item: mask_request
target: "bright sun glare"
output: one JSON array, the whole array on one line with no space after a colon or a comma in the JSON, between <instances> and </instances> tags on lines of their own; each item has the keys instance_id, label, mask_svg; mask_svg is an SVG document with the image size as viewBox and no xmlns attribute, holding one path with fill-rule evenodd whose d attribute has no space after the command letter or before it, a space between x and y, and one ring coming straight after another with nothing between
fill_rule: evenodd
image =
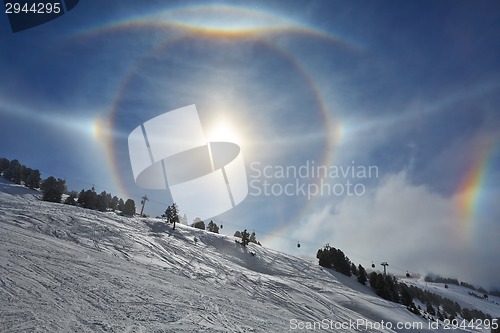
<instances>
[{"instance_id":1,"label":"bright sun glare","mask_svg":"<svg viewBox=\"0 0 500 333\"><path fill-rule=\"evenodd\" d=\"M207 131L207 141L230 142L238 144L242 144L242 140L241 136L237 131L237 127L225 120L220 119L214 123Z\"/></svg>"},{"instance_id":2,"label":"bright sun glare","mask_svg":"<svg viewBox=\"0 0 500 333\"><path fill-rule=\"evenodd\" d=\"M99 140L103 139L105 134L106 134L106 123L103 119L97 118L92 120L91 125L91 133L94 139Z\"/></svg>"}]
</instances>

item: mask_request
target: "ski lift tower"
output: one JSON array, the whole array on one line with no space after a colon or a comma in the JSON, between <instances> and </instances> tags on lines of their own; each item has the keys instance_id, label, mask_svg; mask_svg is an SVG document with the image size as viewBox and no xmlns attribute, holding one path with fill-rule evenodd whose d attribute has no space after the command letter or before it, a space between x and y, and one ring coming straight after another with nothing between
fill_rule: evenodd
<instances>
[{"instance_id":1,"label":"ski lift tower","mask_svg":"<svg viewBox=\"0 0 500 333\"><path fill-rule=\"evenodd\" d=\"M141 202L142 206L140 215L143 216L143 212L146 201L148 201L149 200L147 196L148 195L144 195L142 198Z\"/></svg>"},{"instance_id":2,"label":"ski lift tower","mask_svg":"<svg viewBox=\"0 0 500 333\"><path fill-rule=\"evenodd\" d=\"M382 262L381 265L384 266L384 277L386 274L386 266L388 266L390 265L386 262Z\"/></svg>"}]
</instances>

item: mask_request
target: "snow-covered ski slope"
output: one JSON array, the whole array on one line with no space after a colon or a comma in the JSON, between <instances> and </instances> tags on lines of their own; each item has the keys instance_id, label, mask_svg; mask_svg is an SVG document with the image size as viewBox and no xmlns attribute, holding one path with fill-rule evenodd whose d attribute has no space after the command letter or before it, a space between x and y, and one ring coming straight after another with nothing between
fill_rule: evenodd
<instances>
[{"instance_id":1,"label":"snow-covered ski slope","mask_svg":"<svg viewBox=\"0 0 500 333\"><path fill-rule=\"evenodd\" d=\"M49 203L38 200L35 194L10 192L0 192L0 332L300 332L315 324L316 331L352 332L357 331L378 332L405 331L397 327L398 323L424 328L406 331L429 331L427 321L410 313L401 305L385 301L374 295L370 288L360 285L353 280L322 269L317 264L253 244L244 249L230 236L218 235L180 225L173 231L169 226L165 233L153 233L147 225L158 221L154 219L129 218L60 204Z\"/></svg>"},{"instance_id":2,"label":"snow-covered ski slope","mask_svg":"<svg viewBox=\"0 0 500 333\"><path fill-rule=\"evenodd\" d=\"M497 297L489 295L487 300L482 297L476 297L469 295L470 291L478 296L484 296L481 292L472 290L464 287L451 284L447 284L448 288L446 288L444 283L437 283L425 282L424 277L416 279L401 277L400 281L408 285L412 285L429 292L443 297L456 302L463 308L476 309L490 315L494 318L500 317L500 297Z\"/></svg>"}]
</instances>

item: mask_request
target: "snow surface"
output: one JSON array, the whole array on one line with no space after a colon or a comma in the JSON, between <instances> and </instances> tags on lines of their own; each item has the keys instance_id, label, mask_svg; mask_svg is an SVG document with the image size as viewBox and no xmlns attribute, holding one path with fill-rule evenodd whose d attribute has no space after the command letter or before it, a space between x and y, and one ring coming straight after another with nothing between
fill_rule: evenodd
<instances>
[{"instance_id":1,"label":"snow surface","mask_svg":"<svg viewBox=\"0 0 500 333\"><path fill-rule=\"evenodd\" d=\"M409 312L401 305L386 301L376 296L369 287L358 284L355 280L322 268L315 263L253 244L245 249L230 236L214 234L180 225L173 231L169 225L165 233L152 233L149 225L162 220L120 217L114 213L104 213L71 206L40 201L37 192L24 192L14 188L4 191L8 184L3 181L0 198L0 332L265 332L314 331L299 328L298 323L305 324L331 319L337 325L357 322L363 325L321 331L353 332L357 331L378 332L405 331L396 327L397 323L421 323L424 329L406 331L436 331L428 329L428 321ZM393 330L387 329L387 322L393 323ZM500 313L498 305L490 310Z\"/></svg>"}]
</instances>

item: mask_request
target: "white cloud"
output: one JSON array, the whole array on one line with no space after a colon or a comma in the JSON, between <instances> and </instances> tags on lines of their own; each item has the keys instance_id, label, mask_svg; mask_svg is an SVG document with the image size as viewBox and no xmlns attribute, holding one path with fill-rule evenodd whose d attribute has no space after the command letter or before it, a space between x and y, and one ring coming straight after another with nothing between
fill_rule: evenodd
<instances>
[{"instance_id":1,"label":"white cloud","mask_svg":"<svg viewBox=\"0 0 500 333\"><path fill-rule=\"evenodd\" d=\"M460 229L457 213L456 197L445 197L433 191L427 186L409 184L406 171L384 177L377 187L368 192L362 197L347 197L336 206L328 205L302 221L299 225L289 229L288 238L302 239L304 251L310 253L327 243L334 247L342 249L355 263L370 265L372 260L378 265L380 261L389 261L389 270L396 274L404 274L406 269L413 272L426 273L433 272L490 287L495 283L500 272L495 256L500 252L500 244L492 239L478 239ZM277 240L272 246L287 251L290 243Z\"/></svg>"}]
</instances>

